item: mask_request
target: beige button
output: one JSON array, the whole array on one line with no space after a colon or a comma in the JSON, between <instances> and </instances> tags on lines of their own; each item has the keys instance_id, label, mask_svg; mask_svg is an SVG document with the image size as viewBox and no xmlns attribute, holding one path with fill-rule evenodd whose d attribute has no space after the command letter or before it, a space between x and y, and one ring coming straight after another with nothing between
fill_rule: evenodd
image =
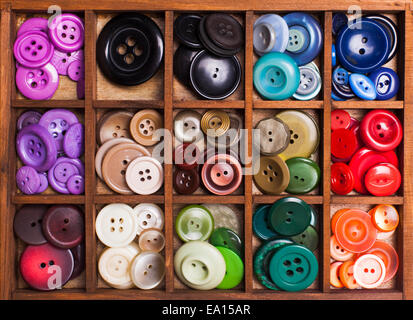
<instances>
[{"instance_id":1,"label":"beige button","mask_svg":"<svg viewBox=\"0 0 413 320\"><path fill-rule=\"evenodd\" d=\"M257 122L256 129L260 131L254 133L254 144L260 151L264 155L275 155L280 153L284 151L288 146L290 142L290 132L288 126L281 120L277 118L267 118Z\"/></svg>"},{"instance_id":2,"label":"beige button","mask_svg":"<svg viewBox=\"0 0 413 320\"><path fill-rule=\"evenodd\" d=\"M138 228L137 234L140 235L143 230L153 228L160 230L162 230L164 225L164 215L162 209L158 205L151 203L142 203L135 206L134 211L136 221Z\"/></svg>"},{"instance_id":3,"label":"beige button","mask_svg":"<svg viewBox=\"0 0 413 320\"><path fill-rule=\"evenodd\" d=\"M165 245L165 239L164 235L161 230L152 228L148 229L144 229L141 233L139 237L139 244L140 248L144 251L149 251L158 252L162 251Z\"/></svg>"},{"instance_id":4,"label":"beige button","mask_svg":"<svg viewBox=\"0 0 413 320\"><path fill-rule=\"evenodd\" d=\"M135 114L130 122L130 131L132 135L136 142L145 146L150 146L154 145L159 142L158 136L157 138L154 132L158 129L163 129L163 119L161 115L157 111L150 109L145 109L140 111Z\"/></svg>"},{"instance_id":5,"label":"beige button","mask_svg":"<svg viewBox=\"0 0 413 320\"><path fill-rule=\"evenodd\" d=\"M128 166L130 162L139 157L146 156L148 152L145 148L135 143L122 143L117 145L116 145L109 150L103 160L102 167L102 175L104 180L108 186L110 188L114 191L123 194L131 194L133 193L128 186L126 179L126 171Z\"/></svg>"},{"instance_id":6,"label":"beige button","mask_svg":"<svg viewBox=\"0 0 413 320\"><path fill-rule=\"evenodd\" d=\"M198 112L190 110L185 110L180 112L175 116L174 121L174 131L175 137L179 140L183 142L191 142L198 141L203 136L201 130L200 124L201 116Z\"/></svg>"},{"instance_id":7,"label":"beige button","mask_svg":"<svg viewBox=\"0 0 413 320\"><path fill-rule=\"evenodd\" d=\"M163 256L155 252L147 251L143 252L136 256L132 263L130 271L133 283L139 288L146 290L152 289L156 287L161 283L164 278L165 274L165 262Z\"/></svg>"},{"instance_id":8,"label":"beige button","mask_svg":"<svg viewBox=\"0 0 413 320\"><path fill-rule=\"evenodd\" d=\"M130 122L133 116L132 112L122 110L120 111L112 111L105 114L103 116L99 121L97 125L98 131L97 137L99 145L107 141L111 139L118 138L132 138L129 129Z\"/></svg>"},{"instance_id":9,"label":"beige button","mask_svg":"<svg viewBox=\"0 0 413 320\"><path fill-rule=\"evenodd\" d=\"M217 138L217 145L220 146L227 146L229 147L234 145L238 143L240 139L241 134L241 130L243 127L243 120L238 114L234 112L233 112L228 113L228 114L230 121L230 127L228 131L222 136Z\"/></svg>"},{"instance_id":10,"label":"beige button","mask_svg":"<svg viewBox=\"0 0 413 320\"><path fill-rule=\"evenodd\" d=\"M210 110L205 112L201 120L201 127L203 132L209 136L218 137L224 135L230 127L230 119L227 113L223 111L217 110Z\"/></svg>"},{"instance_id":11,"label":"beige button","mask_svg":"<svg viewBox=\"0 0 413 320\"><path fill-rule=\"evenodd\" d=\"M145 195L152 194L159 190L163 184L163 168L160 162L154 158L145 156L137 158L130 163L127 168L126 173L126 182L129 188L135 193Z\"/></svg>"}]
</instances>

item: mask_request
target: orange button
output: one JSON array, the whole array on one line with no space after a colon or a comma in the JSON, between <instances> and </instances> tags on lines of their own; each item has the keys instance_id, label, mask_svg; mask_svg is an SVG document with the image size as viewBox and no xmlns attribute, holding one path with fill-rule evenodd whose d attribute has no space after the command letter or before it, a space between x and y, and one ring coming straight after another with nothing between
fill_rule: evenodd
<instances>
[{"instance_id":1,"label":"orange button","mask_svg":"<svg viewBox=\"0 0 413 320\"><path fill-rule=\"evenodd\" d=\"M348 261L344 262L339 269L339 274L340 280L345 287L349 289L357 289L359 286L354 277L354 263L353 259Z\"/></svg>"},{"instance_id":2,"label":"orange button","mask_svg":"<svg viewBox=\"0 0 413 320\"><path fill-rule=\"evenodd\" d=\"M353 258L354 257L354 253L352 253L342 248L338 243L334 234L330 239L330 254L333 259L339 261L346 261Z\"/></svg>"},{"instance_id":3,"label":"orange button","mask_svg":"<svg viewBox=\"0 0 413 320\"><path fill-rule=\"evenodd\" d=\"M370 289L371 288L376 288L382 284L385 278L386 269L383 260L377 256L373 254L365 254L358 258L354 264L354 278L359 285L364 288Z\"/></svg>"},{"instance_id":4,"label":"orange button","mask_svg":"<svg viewBox=\"0 0 413 320\"><path fill-rule=\"evenodd\" d=\"M399 223L399 215L395 207L390 205L382 204L384 205L379 205L372 209L371 213L372 221L378 230L384 232L388 232L392 231L396 229Z\"/></svg>"},{"instance_id":5,"label":"orange button","mask_svg":"<svg viewBox=\"0 0 413 320\"><path fill-rule=\"evenodd\" d=\"M344 262L338 262L338 261L331 264L330 265L330 284L335 287L338 288L342 288L343 286L342 282L340 281L339 274L339 269L343 263Z\"/></svg>"},{"instance_id":6,"label":"orange button","mask_svg":"<svg viewBox=\"0 0 413 320\"><path fill-rule=\"evenodd\" d=\"M331 226L333 234L335 233L335 229L337 221L338 218L342 216L341 215L351 209L348 208L344 208L339 210L333 215L333 216L331 220Z\"/></svg>"}]
</instances>

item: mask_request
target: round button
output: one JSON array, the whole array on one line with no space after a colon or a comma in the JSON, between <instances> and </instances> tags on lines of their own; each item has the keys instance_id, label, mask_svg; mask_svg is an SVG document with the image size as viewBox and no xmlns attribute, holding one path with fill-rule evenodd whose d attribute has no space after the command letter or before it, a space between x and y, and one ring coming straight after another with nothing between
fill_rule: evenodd
<instances>
[{"instance_id":1,"label":"round button","mask_svg":"<svg viewBox=\"0 0 413 320\"><path fill-rule=\"evenodd\" d=\"M215 228L221 228L219 227L230 228L238 234L242 234L242 228L238 214L230 207L226 205L218 204L202 204L203 207L207 208L213 217L214 223Z\"/></svg>"},{"instance_id":2,"label":"round button","mask_svg":"<svg viewBox=\"0 0 413 320\"><path fill-rule=\"evenodd\" d=\"M300 111L292 110L286 110L288 111L283 111L277 114L276 117L282 120L290 129L290 139L289 146L279 156L284 160L296 157L303 157L308 158L315 152L318 147L320 138L320 131L314 119L308 114Z\"/></svg>"},{"instance_id":3,"label":"round button","mask_svg":"<svg viewBox=\"0 0 413 320\"><path fill-rule=\"evenodd\" d=\"M174 190L180 194L191 194L193 193L199 188L200 182L198 171L195 169L176 169L174 172L173 180Z\"/></svg>"},{"instance_id":4,"label":"round button","mask_svg":"<svg viewBox=\"0 0 413 320\"><path fill-rule=\"evenodd\" d=\"M180 111L175 117L174 120L174 131L175 137L179 140L183 142L193 142L199 140L200 137L203 137L201 130L201 126L200 124L201 120L201 116L198 112L190 110Z\"/></svg>"},{"instance_id":5,"label":"round button","mask_svg":"<svg viewBox=\"0 0 413 320\"><path fill-rule=\"evenodd\" d=\"M77 207L70 205L56 205L49 208L42 220L42 229L45 236L48 241L55 246L65 249L73 248L80 244L84 237L84 215Z\"/></svg>"},{"instance_id":6,"label":"round button","mask_svg":"<svg viewBox=\"0 0 413 320\"><path fill-rule=\"evenodd\" d=\"M134 210L126 204L114 203L115 204L110 204L101 209L97 215L95 224L97 236L102 243L109 247L115 247L117 248L126 246L134 240L138 231L138 226L135 221L134 214Z\"/></svg>"},{"instance_id":7,"label":"round button","mask_svg":"<svg viewBox=\"0 0 413 320\"><path fill-rule=\"evenodd\" d=\"M113 287L117 289L129 289L133 287L133 284L130 269L131 264L134 258L140 253L140 249L136 243L131 243L131 244L118 248L106 248L100 256L98 264L98 269L100 275L106 283Z\"/></svg>"},{"instance_id":8,"label":"round button","mask_svg":"<svg viewBox=\"0 0 413 320\"><path fill-rule=\"evenodd\" d=\"M146 251L139 254L135 257L132 263L130 268L131 276L133 283L140 289L149 290L157 287L161 283L164 278L165 274L165 262L163 257L159 253Z\"/></svg>"},{"instance_id":9,"label":"round button","mask_svg":"<svg viewBox=\"0 0 413 320\"><path fill-rule=\"evenodd\" d=\"M29 110L31 111L27 111L21 114L17 120L17 124L16 127L18 131L27 126L33 124L37 124L39 121L42 115L42 114L36 111Z\"/></svg>"},{"instance_id":10,"label":"round button","mask_svg":"<svg viewBox=\"0 0 413 320\"><path fill-rule=\"evenodd\" d=\"M200 151L195 144L184 143L178 145L175 149L173 155L173 159L174 163L178 168L187 170L196 168L201 157Z\"/></svg>"},{"instance_id":11,"label":"round button","mask_svg":"<svg viewBox=\"0 0 413 320\"><path fill-rule=\"evenodd\" d=\"M344 13L337 13L333 15L332 26L332 31L334 36L336 36L340 31L340 30L348 24L348 18L346 14Z\"/></svg>"},{"instance_id":12,"label":"round button","mask_svg":"<svg viewBox=\"0 0 413 320\"><path fill-rule=\"evenodd\" d=\"M301 233L305 231L310 224L311 216L311 209L309 205L302 200L298 198L292 197L287 197L276 201L272 206L269 212L269 219L270 225L278 234L286 236L293 236Z\"/></svg>"},{"instance_id":13,"label":"round button","mask_svg":"<svg viewBox=\"0 0 413 320\"><path fill-rule=\"evenodd\" d=\"M146 229L153 228L157 229L162 230L164 225L164 215L162 210L159 206L155 204L146 203L142 203L138 205L133 209L137 225L137 234L139 235Z\"/></svg>"},{"instance_id":14,"label":"round button","mask_svg":"<svg viewBox=\"0 0 413 320\"><path fill-rule=\"evenodd\" d=\"M192 14L183 14L175 19L174 24L174 34L177 39L183 44L188 47L196 49L199 49L203 47L198 37L199 25L201 18L200 16Z\"/></svg>"},{"instance_id":15,"label":"round button","mask_svg":"<svg viewBox=\"0 0 413 320\"><path fill-rule=\"evenodd\" d=\"M132 112L121 110L123 111L112 111L105 114L99 121L97 125L98 131L97 138L100 145L111 139L116 138L132 138L129 130L131 121L134 116Z\"/></svg>"},{"instance_id":16,"label":"round button","mask_svg":"<svg viewBox=\"0 0 413 320\"><path fill-rule=\"evenodd\" d=\"M225 112L217 110L210 110L205 112L201 119L201 128L204 133L208 136L214 137L218 137L223 135L227 132L230 127L230 120L228 114Z\"/></svg>"},{"instance_id":17,"label":"round button","mask_svg":"<svg viewBox=\"0 0 413 320\"><path fill-rule=\"evenodd\" d=\"M279 194L285 191L290 181L290 172L287 165L278 155L270 157L264 156L260 157L260 161L255 163L260 167L253 171L257 173L253 177L254 182L257 187L262 193L267 194Z\"/></svg>"},{"instance_id":18,"label":"round button","mask_svg":"<svg viewBox=\"0 0 413 320\"><path fill-rule=\"evenodd\" d=\"M84 151L84 125L80 123L76 123L71 125L64 136L63 141L63 149L66 155L71 158L79 158L83 155Z\"/></svg>"},{"instance_id":19,"label":"round button","mask_svg":"<svg viewBox=\"0 0 413 320\"><path fill-rule=\"evenodd\" d=\"M278 154L282 152L289 146L290 140L290 132L289 128L281 119L272 117L263 119L258 122L255 128L260 131L253 133L253 140L255 145L260 151L263 155L274 155Z\"/></svg>"},{"instance_id":20,"label":"round button","mask_svg":"<svg viewBox=\"0 0 413 320\"><path fill-rule=\"evenodd\" d=\"M84 54L83 50L79 50L74 52L62 52L56 49L55 48L54 53L54 54L50 62L54 65L60 76L61 75L68 75L68 68L70 64L75 61L79 61L83 62L84 60ZM83 69L83 78L84 76L84 67ZM75 66L74 64L72 68Z\"/></svg>"},{"instance_id":21,"label":"round button","mask_svg":"<svg viewBox=\"0 0 413 320\"><path fill-rule=\"evenodd\" d=\"M15 59L21 66L29 68L38 68L43 66L48 63L51 59L53 55L54 51L54 47L49 41L47 35L41 31L32 30L21 34L15 41L13 50Z\"/></svg>"},{"instance_id":22,"label":"round button","mask_svg":"<svg viewBox=\"0 0 413 320\"><path fill-rule=\"evenodd\" d=\"M276 250L269 264L269 271L271 278L277 287L283 290L290 291L297 291L305 289L313 283L318 274L318 263L316 258L310 250L302 246L293 244L295 245L286 245Z\"/></svg>"},{"instance_id":23,"label":"round button","mask_svg":"<svg viewBox=\"0 0 413 320\"><path fill-rule=\"evenodd\" d=\"M67 181L67 188L71 195L72 194L79 195L79 194L83 194L85 189L85 180L83 176L79 175L72 175Z\"/></svg>"},{"instance_id":24,"label":"round button","mask_svg":"<svg viewBox=\"0 0 413 320\"><path fill-rule=\"evenodd\" d=\"M47 210L47 206L43 205L25 205L18 210L15 215L13 225L14 232L20 240L30 245L40 245L46 243L47 241L43 234L42 229L42 221L45 214Z\"/></svg>"},{"instance_id":25,"label":"round button","mask_svg":"<svg viewBox=\"0 0 413 320\"><path fill-rule=\"evenodd\" d=\"M242 247L242 243L240 237L233 230L226 228L221 227L215 229L212 233L209 239L210 243L214 246L219 247L224 247L236 253L239 257L243 257Z\"/></svg>"},{"instance_id":26,"label":"round button","mask_svg":"<svg viewBox=\"0 0 413 320\"><path fill-rule=\"evenodd\" d=\"M350 260L344 262L339 269L339 277L343 285L348 289L355 289L359 288L359 286L354 277L354 260Z\"/></svg>"},{"instance_id":27,"label":"round button","mask_svg":"<svg viewBox=\"0 0 413 320\"><path fill-rule=\"evenodd\" d=\"M357 142L357 138L355 134L352 130L348 129L344 129L340 128L332 132L331 137L331 152L335 157L343 159L350 157L355 153L358 145Z\"/></svg>"},{"instance_id":28,"label":"round button","mask_svg":"<svg viewBox=\"0 0 413 320\"><path fill-rule=\"evenodd\" d=\"M253 29L253 41L254 49L257 54L261 56L266 53L271 52L283 52L287 49L289 33L288 30L288 26L284 19L280 16L276 14L266 14L261 16L255 21Z\"/></svg>"},{"instance_id":29,"label":"round button","mask_svg":"<svg viewBox=\"0 0 413 320\"><path fill-rule=\"evenodd\" d=\"M39 173L40 181L40 185L38 191L37 189L37 193L43 193L48 187L49 186L48 181L47 175L44 173Z\"/></svg>"},{"instance_id":30,"label":"round button","mask_svg":"<svg viewBox=\"0 0 413 320\"><path fill-rule=\"evenodd\" d=\"M64 157L60 157L50 169L48 175L48 180L51 187L57 192L65 194L69 194L70 192L68 189L67 181L71 176L76 175L84 176L84 166L82 162L78 159L73 159Z\"/></svg>"},{"instance_id":31,"label":"round button","mask_svg":"<svg viewBox=\"0 0 413 320\"><path fill-rule=\"evenodd\" d=\"M60 50L64 52L72 52L78 50L83 46L84 40L84 25L82 20L78 16L71 14L67 13L65 14L61 14L57 16L50 22L49 33L49 37L54 46Z\"/></svg>"},{"instance_id":32,"label":"round button","mask_svg":"<svg viewBox=\"0 0 413 320\"><path fill-rule=\"evenodd\" d=\"M35 169L31 167L27 166L24 166L19 168L16 174L16 183L20 191L21 191L25 194L31 195L32 194L36 194L40 187L40 179L39 175Z\"/></svg>"},{"instance_id":33,"label":"round button","mask_svg":"<svg viewBox=\"0 0 413 320\"><path fill-rule=\"evenodd\" d=\"M401 183L401 175L399 170L393 165L389 163L382 163L374 166L369 169L364 177L364 181L366 189L372 194L376 196L389 196L397 192L400 187Z\"/></svg>"},{"instance_id":34,"label":"round button","mask_svg":"<svg viewBox=\"0 0 413 320\"><path fill-rule=\"evenodd\" d=\"M226 270L225 275L221 283L217 287L217 289L230 289L234 288L240 284L244 276L244 265L242 260L238 254L231 250L225 247L220 246L216 246L216 247L222 255L225 261Z\"/></svg>"},{"instance_id":35,"label":"round button","mask_svg":"<svg viewBox=\"0 0 413 320\"><path fill-rule=\"evenodd\" d=\"M386 110L372 110L365 116L361 122L360 128L361 138L368 147L378 151L389 151L395 149L401 142L403 134L402 124L396 115L390 111Z\"/></svg>"},{"instance_id":36,"label":"round button","mask_svg":"<svg viewBox=\"0 0 413 320\"><path fill-rule=\"evenodd\" d=\"M338 218L346 212L352 209L347 208L344 208L335 212L331 219L331 230L333 234L336 232L336 227Z\"/></svg>"},{"instance_id":37,"label":"round button","mask_svg":"<svg viewBox=\"0 0 413 320\"><path fill-rule=\"evenodd\" d=\"M84 270L85 268L85 245L83 241L82 243L75 247L70 249L71 252L73 256L74 262L74 267L73 272L70 279L71 280L78 277Z\"/></svg>"},{"instance_id":38,"label":"round button","mask_svg":"<svg viewBox=\"0 0 413 320\"><path fill-rule=\"evenodd\" d=\"M313 252L318 248L318 233L316 229L312 226L310 224L305 231L300 234L297 235L290 238L294 241L294 242L305 247Z\"/></svg>"},{"instance_id":39,"label":"round button","mask_svg":"<svg viewBox=\"0 0 413 320\"><path fill-rule=\"evenodd\" d=\"M258 238L265 241L268 240L272 239L278 236L280 236L270 227L269 218L269 211L271 207L271 205L262 205L254 212L253 216L252 225L254 233Z\"/></svg>"},{"instance_id":40,"label":"round button","mask_svg":"<svg viewBox=\"0 0 413 320\"><path fill-rule=\"evenodd\" d=\"M400 81L398 76L396 72L391 69L382 67L375 70L369 74L369 78L373 83L375 87L376 93L376 100L388 100L396 96L399 90L400 86Z\"/></svg>"},{"instance_id":41,"label":"round button","mask_svg":"<svg viewBox=\"0 0 413 320\"><path fill-rule=\"evenodd\" d=\"M17 35L18 37L22 35L24 33L28 31L32 31L36 30L37 31L41 31L45 33L47 33L48 29L48 19L39 17L34 17L26 20L22 23L17 31Z\"/></svg>"},{"instance_id":42,"label":"round button","mask_svg":"<svg viewBox=\"0 0 413 320\"><path fill-rule=\"evenodd\" d=\"M173 68L174 76L184 85L189 88L190 86L190 67L193 59L195 55L199 53L200 49L193 49L183 45L180 45L175 52L173 58Z\"/></svg>"},{"instance_id":43,"label":"round button","mask_svg":"<svg viewBox=\"0 0 413 320\"><path fill-rule=\"evenodd\" d=\"M128 165L125 176L128 187L135 193L144 195L153 194L161 188L163 184L163 168L160 162L154 158L145 156L139 157L134 160Z\"/></svg>"},{"instance_id":44,"label":"round button","mask_svg":"<svg viewBox=\"0 0 413 320\"><path fill-rule=\"evenodd\" d=\"M157 111L150 109L145 109L136 113L133 117L130 122L130 131L135 141L142 145L146 146L150 146L154 145L159 142L160 135L157 138L156 130L163 128L163 120L161 116Z\"/></svg>"},{"instance_id":45,"label":"round button","mask_svg":"<svg viewBox=\"0 0 413 320\"><path fill-rule=\"evenodd\" d=\"M341 86L347 86L349 83L349 76L350 76L349 72L340 66L338 66L334 69L333 74L333 81L336 85Z\"/></svg>"},{"instance_id":46,"label":"round button","mask_svg":"<svg viewBox=\"0 0 413 320\"><path fill-rule=\"evenodd\" d=\"M343 101L354 98L356 96L349 85L340 85L333 81L332 84L332 96L335 100L339 101Z\"/></svg>"},{"instance_id":47,"label":"round button","mask_svg":"<svg viewBox=\"0 0 413 320\"><path fill-rule=\"evenodd\" d=\"M175 223L175 229L177 234L181 240L185 242L190 241L197 240L201 240L201 241L209 239L210 236L214 228L214 221L212 216L210 212L204 207L197 205L191 205L186 207L181 210L176 218Z\"/></svg>"},{"instance_id":48,"label":"round button","mask_svg":"<svg viewBox=\"0 0 413 320\"><path fill-rule=\"evenodd\" d=\"M210 40L215 44L220 47L225 49L236 50L240 50L244 43L244 33L242 27L238 21L229 14L221 13L216 13L212 14L208 14L205 18L205 30Z\"/></svg>"},{"instance_id":49,"label":"round button","mask_svg":"<svg viewBox=\"0 0 413 320\"><path fill-rule=\"evenodd\" d=\"M313 161L309 159L297 157L298 158L292 158L286 161L286 164L289 170L290 174L290 178L289 183L286 189L287 193L298 194L302 194L310 192L315 189L318 185L321 177L321 172L319 166Z\"/></svg>"},{"instance_id":50,"label":"round button","mask_svg":"<svg viewBox=\"0 0 413 320\"><path fill-rule=\"evenodd\" d=\"M386 270L385 278L383 282L386 282L392 279L396 275L398 268L399 264L399 260L398 255L396 251L389 243L379 240L375 242L372 248L367 251L366 254L371 254L375 255L381 259L384 263Z\"/></svg>"},{"instance_id":51,"label":"round button","mask_svg":"<svg viewBox=\"0 0 413 320\"><path fill-rule=\"evenodd\" d=\"M80 99L80 100L85 98L85 79L80 78L77 83L76 92L77 94L77 98Z\"/></svg>"},{"instance_id":52,"label":"round button","mask_svg":"<svg viewBox=\"0 0 413 320\"><path fill-rule=\"evenodd\" d=\"M387 204L382 204L384 205L379 205L373 208L369 213L371 215L373 223L379 231L384 232L388 232L392 231L396 229L399 223L399 215L395 207Z\"/></svg>"},{"instance_id":53,"label":"round button","mask_svg":"<svg viewBox=\"0 0 413 320\"><path fill-rule=\"evenodd\" d=\"M310 38L310 36L307 30L301 26L296 25L298 26L292 26L289 30L289 41L286 50L289 52L295 53L304 51L308 46L310 42L309 36Z\"/></svg>"},{"instance_id":54,"label":"round button","mask_svg":"<svg viewBox=\"0 0 413 320\"><path fill-rule=\"evenodd\" d=\"M351 123L351 117L349 113L347 111L339 109L335 109L335 110L331 112L331 129L332 131L343 128L344 129L350 129Z\"/></svg>"},{"instance_id":55,"label":"round button","mask_svg":"<svg viewBox=\"0 0 413 320\"><path fill-rule=\"evenodd\" d=\"M322 85L322 80L319 71L307 65L299 67L300 73L300 82L299 86L297 90L294 94L293 97L298 100L310 100L315 98L320 93Z\"/></svg>"},{"instance_id":56,"label":"round button","mask_svg":"<svg viewBox=\"0 0 413 320\"><path fill-rule=\"evenodd\" d=\"M362 99L367 100L375 100L377 95L374 83L366 76L362 74L352 73L349 78L349 83L352 90L355 95Z\"/></svg>"},{"instance_id":57,"label":"round button","mask_svg":"<svg viewBox=\"0 0 413 320\"><path fill-rule=\"evenodd\" d=\"M344 262L342 262L337 261L330 264L330 285L331 285L337 288L341 288L344 286L341 281L339 277L339 269L343 263Z\"/></svg>"},{"instance_id":58,"label":"round button","mask_svg":"<svg viewBox=\"0 0 413 320\"><path fill-rule=\"evenodd\" d=\"M381 285L384 281L386 270L384 263L379 257L373 254L366 254L356 259L354 266L354 278L361 287L370 289L372 288L376 288Z\"/></svg>"},{"instance_id":59,"label":"round button","mask_svg":"<svg viewBox=\"0 0 413 320\"><path fill-rule=\"evenodd\" d=\"M85 75L85 71L84 62L81 60L76 60L72 62L71 62L68 67L67 72L70 79L77 82L78 81L81 79L84 79Z\"/></svg>"},{"instance_id":60,"label":"round button","mask_svg":"<svg viewBox=\"0 0 413 320\"><path fill-rule=\"evenodd\" d=\"M332 44L332 67L336 67L337 63L336 51L335 44Z\"/></svg>"},{"instance_id":61,"label":"round button","mask_svg":"<svg viewBox=\"0 0 413 320\"><path fill-rule=\"evenodd\" d=\"M163 233L158 229L152 228L148 228L150 229L144 229L141 233L139 237L139 247L144 251L161 252L163 249L165 245L165 237Z\"/></svg>"},{"instance_id":62,"label":"round button","mask_svg":"<svg viewBox=\"0 0 413 320\"><path fill-rule=\"evenodd\" d=\"M355 181L354 176L350 168L347 164L338 162L339 163L334 163L331 167L331 190L335 193L339 195L345 195L349 193L353 190Z\"/></svg>"},{"instance_id":63,"label":"round button","mask_svg":"<svg viewBox=\"0 0 413 320\"><path fill-rule=\"evenodd\" d=\"M339 243L338 243L335 235L330 236L330 254L333 259L339 261L346 261L351 259L356 255L353 253L348 251L341 247Z\"/></svg>"}]
</instances>

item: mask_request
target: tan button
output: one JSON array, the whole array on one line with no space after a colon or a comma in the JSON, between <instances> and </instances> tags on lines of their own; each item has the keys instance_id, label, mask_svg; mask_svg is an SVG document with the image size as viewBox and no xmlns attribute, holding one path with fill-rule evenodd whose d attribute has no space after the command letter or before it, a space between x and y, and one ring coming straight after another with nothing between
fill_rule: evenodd
<instances>
[{"instance_id":1,"label":"tan button","mask_svg":"<svg viewBox=\"0 0 413 320\"><path fill-rule=\"evenodd\" d=\"M150 146L154 145L160 141L155 137L154 134L157 129L163 128L163 119L161 115L157 111L149 109L145 109L140 111L135 114L130 122L130 131L135 141L145 146Z\"/></svg>"},{"instance_id":2,"label":"tan button","mask_svg":"<svg viewBox=\"0 0 413 320\"><path fill-rule=\"evenodd\" d=\"M201 137L203 137L200 126L201 115L197 112L192 110L185 110L180 112L175 116L174 121L174 131L175 137L179 140L183 142L194 142L200 140Z\"/></svg>"},{"instance_id":3,"label":"tan button","mask_svg":"<svg viewBox=\"0 0 413 320\"><path fill-rule=\"evenodd\" d=\"M254 143L258 149L259 148L261 153L265 155L275 155L280 153L284 151L288 146L290 142L290 132L288 126L281 120L277 118L267 118L257 122L256 129L260 131L254 133Z\"/></svg>"},{"instance_id":4,"label":"tan button","mask_svg":"<svg viewBox=\"0 0 413 320\"><path fill-rule=\"evenodd\" d=\"M210 110L205 112L201 119L201 128L203 132L209 136L216 137L222 136L227 132L230 127L230 119L227 113L219 110Z\"/></svg>"},{"instance_id":5,"label":"tan button","mask_svg":"<svg viewBox=\"0 0 413 320\"><path fill-rule=\"evenodd\" d=\"M158 252L162 251L165 245L165 238L163 232L158 229L151 228L149 229L144 229L141 233L139 237L139 244L140 248L144 251L151 251Z\"/></svg>"},{"instance_id":6,"label":"tan button","mask_svg":"<svg viewBox=\"0 0 413 320\"><path fill-rule=\"evenodd\" d=\"M236 113L232 112L228 113L228 114L230 121L230 129L225 133L225 137L220 136L217 140L217 145L220 146L225 146L229 147L234 145L238 143L240 139L241 133L240 131L243 127L243 119Z\"/></svg>"},{"instance_id":7,"label":"tan button","mask_svg":"<svg viewBox=\"0 0 413 320\"><path fill-rule=\"evenodd\" d=\"M260 157L260 161L255 163L260 168L255 168L254 172L257 172L253 177L255 183L258 189L262 192L266 194L279 194L283 192L287 187L289 183L290 177L289 170L286 164L280 157L276 155L277 156L264 156Z\"/></svg>"},{"instance_id":8,"label":"tan button","mask_svg":"<svg viewBox=\"0 0 413 320\"><path fill-rule=\"evenodd\" d=\"M135 143L122 143L117 145L116 145L109 150L103 160L102 167L102 172L103 178L107 185L114 191L123 194L131 194L133 193L128 186L125 177L127 168L130 162L139 157L147 156L149 152L146 148Z\"/></svg>"},{"instance_id":9,"label":"tan button","mask_svg":"<svg viewBox=\"0 0 413 320\"><path fill-rule=\"evenodd\" d=\"M154 158L145 156L137 158L130 163L127 168L126 173L126 182L130 189L135 193L145 195L152 194L159 190L163 184L163 168L160 162Z\"/></svg>"},{"instance_id":10,"label":"tan button","mask_svg":"<svg viewBox=\"0 0 413 320\"><path fill-rule=\"evenodd\" d=\"M99 121L97 126L98 130L97 138L100 145L107 141L111 139L118 138L132 138L129 129L130 122L133 116L132 112L121 110L123 111L112 111L105 114L103 116Z\"/></svg>"}]
</instances>

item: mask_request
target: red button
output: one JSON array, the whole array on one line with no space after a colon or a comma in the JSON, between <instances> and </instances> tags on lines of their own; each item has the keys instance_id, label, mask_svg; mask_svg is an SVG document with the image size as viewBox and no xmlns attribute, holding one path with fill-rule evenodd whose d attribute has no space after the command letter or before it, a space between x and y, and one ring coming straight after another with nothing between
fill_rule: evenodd
<instances>
[{"instance_id":1,"label":"red button","mask_svg":"<svg viewBox=\"0 0 413 320\"><path fill-rule=\"evenodd\" d=\"M361 136L366 145L375 150L380 151L387 151L395 149L400 143L402 139L403 133L402 125L399 119L392 112L385 110L372 110L363 119L361 123Z\"/></svg>"},{"instance_id":2,"label":"red button","mask_svg":"<svg viewBox=\"0 0 413 320\"><path fill-rule=\"evenodd\" d=\"M370 168L366 174L364 180L365 186L370 193L376 196L388 196L394 194L399 188L401 184L401 175L399 171L396 167L391 164L387 163L381 163Z\"/></svg>"},{"instance_id":3,"label":"red button","mask_svg":"<svg viewBox=\"0 0 413 320\"><path fill-rule=\"evenodd\" d=\"M343 110L337 109L331 112L331 128L333 131L338 129L340 128L349 129L351 125L351 119L350 115L347 111Z\"/></svg>"},{"instance_id":4,"label":"red button","mask_svg":"<svg viewBox=\"0 0 413 320\"><path fill-rule=\"evenodd\" d=\"M352 156L357 149L357 139L353 131L346 129L338 129L333 131L331 135L331 153L337 158L344 159Z\"/></svg>"},{"instance_id":5,"label":"red button","mask_svg":"<svg viewBox=\"0 0 413 320\"><path fill-rule=\"evenodd\" d=\"M200 155L200 150L198 148L195 144L184 143L177 146L174 151L173 155L173 159L176 166L180 168L185 170L189 170L194 168L197 167L201 154Z\"/></svg>"},{"instance_id":6,"label":"red button","mask_svg":"<svg viewBox=\"0 0 413 320\"><path fill-rule=\"evenodd\" d=\"M354 181L354 176L349 166L344 163L336 163L331 166L331 188L334 193L341 195L345 195L349 193L353 190L355 179Z\"/></svg>"}]
</instances>

